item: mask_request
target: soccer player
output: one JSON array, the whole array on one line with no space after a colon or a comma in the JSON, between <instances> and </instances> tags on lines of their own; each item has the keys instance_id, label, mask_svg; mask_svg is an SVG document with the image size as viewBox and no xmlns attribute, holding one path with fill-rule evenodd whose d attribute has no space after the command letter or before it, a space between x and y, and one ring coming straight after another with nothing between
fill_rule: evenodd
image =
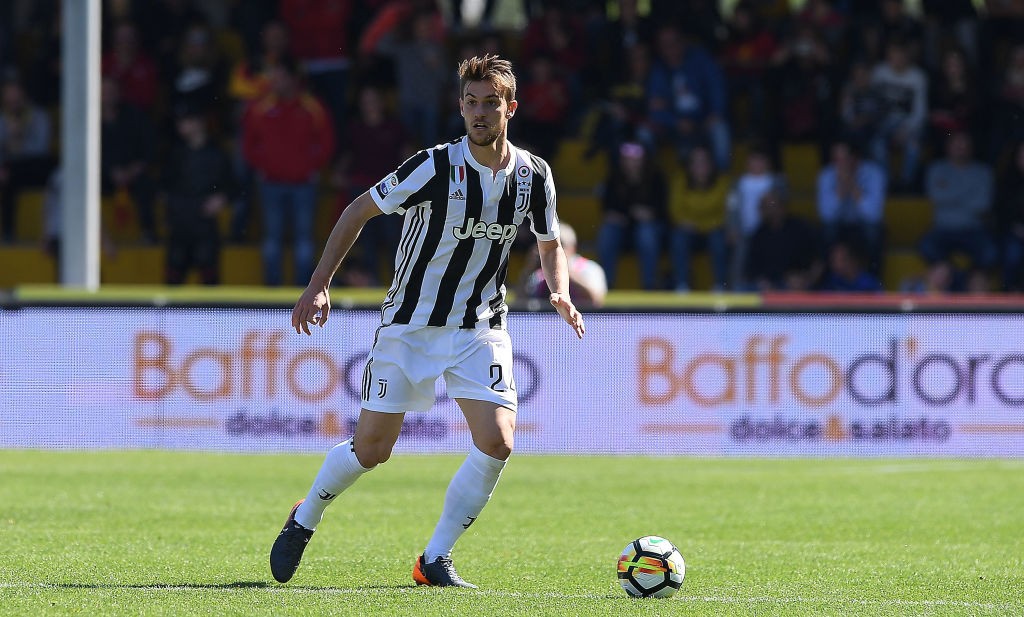
<instances>
[{"instance_id":1,"label":"soccer player","mask_svg":"<svg viewBox=\"0 0 1024 617\"><path fill-rule=\"evenodd\" d=\"M510 62L493 55L467 59L460 64L460 108L468 135L417 153L346 208L330 234L320 262L292 312L292 325L298 333L310 333L309 325L325 326L330 312L329 283L366 222L381 213L404 215L404 225L396 257L394 279L381 308L382 319L363 372L362 407L354 436L330 450L308 493L293 508L269 555L272 573L280 583L291 579L326 507L363 474L389 459L407 411L427 411L434 403L434 380L443 374L449 395L457 401L471 432L473 447L447 488L442 515L423 553L416 560L412 575L418 585L476 587L459 577L450 558L454 544L477 518L487 502L512 451L517 402L510 338L506 329L505 279L510 248L520 224L528 218L535 236L553 307L581 339L585 331L583 318L570 300L566 258L560 243L552 175L548 163L507 141L507 124L517 111L516 82Z\"/></svg>"}]
</instances>

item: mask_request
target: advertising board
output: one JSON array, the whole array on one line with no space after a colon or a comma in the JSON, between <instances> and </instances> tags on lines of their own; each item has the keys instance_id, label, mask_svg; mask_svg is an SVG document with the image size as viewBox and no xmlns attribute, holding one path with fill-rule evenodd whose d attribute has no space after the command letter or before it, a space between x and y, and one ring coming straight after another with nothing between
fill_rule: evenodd
<instances>
[{"instance_id":1,"label":"advertising board","mask_svg":"<svg viewBox=\"0 0 1024 617\"><path fill-rule=\"evenodd\" d=\"M1014 314L591 314L586 338L579 342L555 314L512 314L509 320L516 355L514 377L520 402L517 424L518 453L851 456L1024 456L1024 317ZM350 436L358 413L363 365L380 318L372 311L335 311L328 326L309 337L296 335L289 327L289 311L277 309L27 308L0 312L0 448L159 448L240 451L291 451L318 452ZM439 380L436 405L427 413L408 414L397 452L463 452L469 445L469 433L455 403L447 398Z\"/></svg>"}]
</instances>

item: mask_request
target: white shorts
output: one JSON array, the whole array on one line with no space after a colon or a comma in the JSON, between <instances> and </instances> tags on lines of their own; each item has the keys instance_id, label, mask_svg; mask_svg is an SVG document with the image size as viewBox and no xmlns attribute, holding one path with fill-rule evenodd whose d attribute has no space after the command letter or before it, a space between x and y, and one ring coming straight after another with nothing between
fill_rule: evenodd
<instances>
[{"instance_id":1,"label":"white shorts","mask_svg":"<svg viewBox=\"0 0 1024 617\"><path fill-rule=\"evenodd\" d=\"M362 408L372 411L398 413L410 411L428 411L435 403L435 381L443 375L448 397L487 401L516 410L517 398L512 371L513 364L511 342L507 331L494 329L466 329L397 324L379 327L363 373L362 388Z\"/></svg>"}]
</instances>

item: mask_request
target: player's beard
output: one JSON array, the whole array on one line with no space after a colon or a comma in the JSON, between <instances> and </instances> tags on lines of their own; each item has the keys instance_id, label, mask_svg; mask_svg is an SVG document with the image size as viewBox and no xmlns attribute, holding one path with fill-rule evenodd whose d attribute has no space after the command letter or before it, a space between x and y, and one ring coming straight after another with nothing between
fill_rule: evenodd
<instances>
[{"instance_id":1,"label":"player's beard","mask_svg":"<svg viewBox=\"0 0 1024 617\"><path fill-rule=\"evenodd\" d=\"M482 138L474 137L474 130L471 123L467 128L467 133L470 141L475 145L482 147L486 147L492 145L498 138L501 134L504 128L503 126L496 127L492 130L485 129L482 133Z\"/></svg>"}]
</instances>

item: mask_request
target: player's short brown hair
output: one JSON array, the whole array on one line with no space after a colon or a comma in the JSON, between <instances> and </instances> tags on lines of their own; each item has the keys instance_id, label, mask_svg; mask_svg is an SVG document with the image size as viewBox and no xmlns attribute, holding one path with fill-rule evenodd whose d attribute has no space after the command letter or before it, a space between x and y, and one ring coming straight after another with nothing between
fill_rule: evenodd
<instances>
[{"instance_id":1,"label":"player's short brown hair","mask_svg":"<svg viewBox=\"0 0 1024 617\"><path fill-rule=\"evenodd\" d=\"M475 56L460 62L458 69L460 81L460 96L464 96L467 85L471 82L484 81L490 81L495 87L499 94L508 102L514 101L516 92L516 81L511 62L496 55L488 54L483 56Z\"/></svg>"}]
</instances>

